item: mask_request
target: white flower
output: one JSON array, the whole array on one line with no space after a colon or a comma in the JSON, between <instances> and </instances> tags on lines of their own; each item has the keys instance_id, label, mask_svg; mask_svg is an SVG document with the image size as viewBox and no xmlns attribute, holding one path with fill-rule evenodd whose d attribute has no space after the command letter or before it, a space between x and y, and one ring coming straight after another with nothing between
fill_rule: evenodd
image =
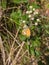
<instances>
[{"instance_id":1,"label":"white flower","mask_svg":"<svg viewBox=\"0 0 49 65\"><path fill-rule=\"evenodd\" d=\"M35 11L34 14L35 15L39 13Z\"/></svg>"},{"instance_id":2,"label":"white flower","mask_svg":"<svg viewBox=\"0 0 49 65\"><path fill-rule=\"evenodd\" d=\"M36 12L32 13L35 15L36 15Z\"/></svg>"},{"instance_id":3,"label":"white flower","mask_svg":"<svg viewBox=\"0 0 49 65\"><path fill-rule=\"evenodd\" d=\"M35 25L36 26L39 24L36 22Z\"/></svg>"},{"instance_id":4,"label":"white flower","mask_svg":"<svg viewBox=\"0 0 49 65\"><path fill-rule=\"evenodd\" d=\"M26 28L27 26L28 25L24 25L23 28Z\"/></svg>"},{"instance_id":5,"label":"white flower","mask_svg":"<svg viewBox=\"0 0 49 65\"><path fill-rule=\"evenodd\" d=\"M32 10L28 11L26 11L26 14L28 14L32 13Z\"/></svg>"},{"instance_id":6,"label":"white flower","mask_svg":"<svg viewBox=\"0 0 49 65\"><path fill-rule=\"evenodd\" d=\"M35 8L33 8L33 11L35 11Z\"/></svg>"},{"instance_id":7,"label":"white flower","mask_svg":"<svg viewBox=\"0 0 49 65\"><path fill-rule=\"evenodd\" d=\"M32 9L32 6L29 6L30 9Z\"/></svg>"},{"instance_id":8,"label":"white flower","mask_svg":"<svg viewBox=\"0 0 49 65\"><path fill-rule=\"evenodd\" d=\"M31 20L34 20L34 18L31 18Z\"/></svg>"},{"instance_id":9,"label":"white flower","mask_svg":"<svg viewBox=\"0 0 49 65\"><path fill-rule=\"evenodd\" d=\"M39 21L40 23L40 19L36 19L38 23Z\"/></svg>"},{"instance_id":10,"label":"white flower","mask_svg":"<svg viewBox=\"0 0 49 65\"><path fill-rule=\"evenodd\" d=\"M27 21L24 20L21 22L25 23Z\"/></svg>"},{"instance_id":11,"label":"white flower","mask_svg":"<svg viewBox=\"0 0 49 65\"><path fill-rule=\"evenodd\" d=\"M32 9L31 11L30 9L29 14L32 13Z\"/></svg>"},{"instance_id":12,"label":"white flower","mask_svg":"<svg viewBox=\"0 0 49 65\"><path fill-rule=\"evenodd\" d=\"M26 14L29 14L29 11L26 11Z\"/></svg>"},{"instance_id":13,"label":"white flower","mask_svg":"<svg viewBox=\"0 0 49 65\"><path fill-rule=\"evenodd\" d=\"M27 16L30 18L31 16L32 15Z\"/></svg>"},{"instance_id":14,"label":"white flower","mask_svg":"<svg viewBox=\"0 0 49 65\"><path fill-rule=\"evenodd\" d=\"M35 13L38 14L38 12Z\"/></svg>"}]
</instances>

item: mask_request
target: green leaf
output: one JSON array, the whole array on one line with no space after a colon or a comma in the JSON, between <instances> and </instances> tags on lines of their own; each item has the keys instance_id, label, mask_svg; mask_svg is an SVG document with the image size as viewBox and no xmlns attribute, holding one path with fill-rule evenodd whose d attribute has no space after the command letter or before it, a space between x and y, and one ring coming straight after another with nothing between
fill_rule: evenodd
<instances>
[{"instance_id":1,"label":"green leaf","mask_svg":"<svg viewBox=\"0 0 49 65\"><path fill-rule=\"evenodd\" d=\"M46 33L49 34L49 30L45 30Z\"/></svg>"},{"instance_id":2,"label":"green leaf","mask_svg":"<svg viewBox=\"0 0 49 65\"><path fill-rule=\"evenodd\" d=\"M27 50L29 50L29 47L27 42L25 43Z\"/></svg>"},{"instance_id":3,"label":"green leaf","mask_svg":"<svg viewBox=\"0 0 49 65\"><path fill-rule=\"evenodd\" d=\"M34 41L33 42L33 46L36 47L40 46L40 41L36 40Z\"/></svg>"},{"instance_id":4,"label":"green leaf","mask_svg":"<svg viewBox=\"0 0 49 65\"><path fill-rule=\"evenodd\" d=\"M19 8L16 13L17 13L17 17L21 17L22 13L22 12Z\"/></svg>"},{"instance_id":5,"label":"green leaf","mask_svg":"<svg viewBox=\"0 0 49 65\"><path fill-rule=\"evenodd\" d=\"M13 11L10 16L12 19L16 21L18 18L18 21L21 17L21 10L17 10L17 12L15 12Z\"/></svg>"},{"instance_id":6,"label":"green leaf","mask_svg":"<svg viewBox=\"0 0 49 65\"><path fill-rule=\"evenodd\" d=\"M43 27L45 27L45 30L46 34L49 34L49 23Z\"/></svg>"},{"instance_id":7,"label":"green leaf","mask_svg":"<svg viewBox=\"0 0 49 65\"><path fill-rule=\"evenodd\" d=\"M10 19L16 20L17 16L16 17L17 13L16 12L12 12L10 16L12 18Z\"/></svg>"},{"instance_id":8,"label":"green leaf","mask_svg":"<svg viewBox=\"0 0 49 65\"><path fill-rule=\"evenodd\" d=\"M41 52L36 50L35 49L36 57L39 57L41 54Z\"/></svg>"},{"instance_id":9,"label":"green leaf","mask_svg":"<svg viewBox=\"0 0 49 65\"><path fill-rule=\"evenodd\" d=\"M35 26L32 26L29 28L33 31L35 28Z\"/></svg>"},{"instance_id":10,"label":"green leaf","mask_svg":"<svg viewBox=\"0 0 49 65\"><path fill-rule=\"evenodd\" d=\"M35 52L33 47L32 46L30 50L32 55L35 55Z\"/></svg>"},{"instance_id":11,"label":"green leaf","mask_svg":"<svg viewBox=\"0 0 49 65\"><path fill-rule=\"evenodd\" d=\"M25 14L26 15L22 15L22 20L27 20L28 18L29 17Z\"/></svg>"},{"instance_id":12,"label":"green leaf","mask_svg":"<svg viewBox=\"0 0 49 65\"><path fill-rule=\"evenodd\" d=\"M41 7L35 3L32 3L33 8L37 8L36 9Z\"/></svg>"},{"instance_id":13,"label":"green leaf","mask_svg":"<svg viewBox=\"0 0 49 65\"><path fill-rule=\"evenodd\" d=\"M49 24L48 24L44 26L46 27L44 28L49 28Z\"/></svg>"},{"instance_id":14,"label":"green leaf","mask_svg":"<svg viewBox=\"0 0 49 65\"><path fill-rule=\"evenodd\" d=\"M6 7L6 0L2 0L2 2L0 4L4 10Z\"/></svg>"},{"instance_id":15,"label":"green leaf","mask_svg":"<svg viewBox=\"0 0 49 65\"><path fill-rule=\"evenodd\" d=\"M25 1L25 3L29 1L27 0L12 0L13 2L17 4L18 3L19 4L20 3L24 3Z\"/></svg>"},{"instance_id":16,"label":"green leaf","mask_svg":"<svg viewBox=\"0 0 49 65\"><path fill-rule=\"evenodd\" d=\"M20 40L22 41L26 40L26 37L23 35L19 35Z\"/></svg>"},{"instance_id":17,"label":"green leaf","mask_svg":"<svg viewBox=\"0 0 49 65\"><path fill-rule=\"evenodd\" d=\"M17 10L17 12L15 12L13 11L10 16L10 17L16 24L16 26L19 26L21 23L21 10Z\"/></svg>"},{"instance_id":18,"label":"green leaf","mask_svg":"<svg viewBox=\"0 0 49 65\"><path fill-rule=\"evenodd\" d=\"M48 3L44 5L47 7L45 8L49 8L49 3Z\"/></svg>"}]
</instances>

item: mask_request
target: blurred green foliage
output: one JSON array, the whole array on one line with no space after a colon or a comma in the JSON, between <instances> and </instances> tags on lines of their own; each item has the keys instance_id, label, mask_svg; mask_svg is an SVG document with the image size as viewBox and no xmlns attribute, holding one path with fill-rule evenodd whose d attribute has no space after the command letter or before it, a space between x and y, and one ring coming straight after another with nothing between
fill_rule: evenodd
<instances>
[{"instance_id":1,"label":"blurred green foliage","mask_svg":"<svg viewBox=\"0 0 49 65\"><path fill-rule=\"evenodd\" d=\"M30 4L30 3L28 3L28 0L12 0L12 2L14 3L17 8L14 9L12 9L12 11L10 12L10 10L8 10L10 12L10 15L9 15L9 20L8 20L8 23L6 22L7 25L9 26L7 27L8 30L10 28L10 31L12 31L13 30L15 32L15 30L17 31L17 29L20 27L21 29L19 30L18 37L17 38L19 42L23 42L24 41L25 42L25 49L27 49L29 51L30 55L34 55L36 58L39 58L41 56L42 52L39 49L41 47L42 43L41 42L42 40L41 40L41 37L44 32L45 37L47 35L48 36L49 35L49 20L48 23L46 24L47 21L46 18L43 18L41 17L42 14L44 16L41 12L41 6L40 5L38 5L38 3L35 2L33 2ZM28 37L22 34L22 30L28 28L30 30L31 33L30 33L30 37ZM6 6L7 3L6 0L3 0L0 4L2 6L3 9L6 9L7 6ZM5 43L4 45L6 50L7 49L8 52L10 51L10 45L7 44L8 42ZM24 4L21 3L27 3L25 6ZM15 30L13 29L13 27L16 27ZM46 5L49 8L49 4ZM40 0L39 1L37 0L38 2L40 2ZM19 4L18 7L17 4ZM15 26L12 25L15 24ZM3 36L3 39L5 36ZM22 5L20 6L20 4ZM28 12L27 14L26 12ZM36 10L38 10L36 11ZM30 13L30 12L32 12ZM43 30L45 30L43 31ZM9 36L7 35L9 37ZM12 4L13 5L13 4ZM14 6L13 6L14 7ZM9 7L10 8L10 7ZM12 7L11 8L12 8ZM23 7L24 7L24 8ZM39 11L40 11L40 12ZM46 22L45 22L46 21ZM26 26L26 27L25 26ZM14 34L15 35L15 34Z\"/></svg>"},{"instance_id":2,"label":"blurred green foliage","mask_svg":"<svg viewBox=\"0 0 49 65\"><path fill-rule=\"evenodd\" d=\"M6 4L7 4L6 0L2 0L0 1L0 5L4 10L6 8Z\"/></svg>"},{"instance_id":3,"label":"blurred green foliage","mask_svg":"<svg viewBox=\"0 0 49 65\"><path fill-rule=\"evenodd\" d=\"M18 4L21 3L25 3L29 1L27 0L12 0L13 2L17 4L18 2Z\"/></svg>"}]
</instances>

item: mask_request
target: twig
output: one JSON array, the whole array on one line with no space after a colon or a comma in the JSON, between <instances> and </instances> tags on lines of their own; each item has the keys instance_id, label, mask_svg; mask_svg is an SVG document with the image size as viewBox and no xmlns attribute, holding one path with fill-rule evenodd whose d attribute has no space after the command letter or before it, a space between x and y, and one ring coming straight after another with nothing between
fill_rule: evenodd
<instances>
[{"instance_id":1,"label":"twig","mask_svg":"<svg viewBox=\"0 0 49 65\"><path fill-rule=\"evenodd\" d=\"M20 28L18 29L13 42L12 47L12 49L14 45L17 37L18 35L18 31L19 33Z\"/></svg>"},{"instance_id":2,"label":"twig","mask_svg":"<svg viewBox=\"0 0 49 65\"><path fill-rule=\"evenodd\" d=\"M29 51L27 50L22 54L23 55L19 57L18 61Z\"/></svg>"},{"instance_id":3,"label":"twig","mask_svg":"<svg viewBox=\"0 0 49 65\"><path fill-rule=\"evenodd\" d=\"M6 61L6 65L9 60L10 62L11 57L14 53L20 46L16 47L18 48L12 49L11 50L11 51L9 55L8 56L7 60ZM11 56L11 54L12 54L12 55Z\"/></svg>"},{"instance_id":4,"label":"twig","mask_svg":"<svg viewBox=\"0 0 49 65\"><path fill-rule=\"evenodd\" d=\"M10 36L14 39L13 43L11 47L10 52L8 56L6 63L8 62L8 64L9 64L11 60L10 61L11 57L15 51L15 50L13 50L13 46L14 46L15 42L20 46L20 42L19 44L17 40L16 40L19 30L19 28L16 34L15 39L12 34L12 33L8 31L5 27L4 28L3 26L4 30L6 30L9 35L10 33ZM12 50L14 51L12 52L11 53Z\"/></svg>"},{"instance_id":5,"label":"twig","mask_svg":"<svg viewBox=\"0 0 49 65\"><path fill-rule=\"evenodd\" d=\"M3 63L5 65L6 65L5 60L5 52L3 44L1 37L0 35L0 48L2 53Z\"/></svg>"},{"instance_id":6,"label":"twig","mask_svg":"<svg viewBox=\"0 0 49 65\"><path fill-rule=\"evenodd\" d=\"M9 31L4 27L3 28L6 32L7 30L7 32L14 40L14 37L10 31ZM20 46L20 42L19 44L17 40L14 41Z\"/></svg>"},{"instance_id":7,"label":"twig","mask_svg":"<svg viewBox=\"0 0 49 65\"><path fill-rule=\"evenodd\" d=\"M19 8L17 7L9 7L5 9L3 9L3 11L12 9Z\"/></svg>"},{"instance_id":8,"label":"twig","mask_svg":"<svg viewBox=\"0 0 49 65\"><path fill-rule=\"evenodd\" d=\"M7 63L10 63L10 60L12 55L14 51L14 49L12 53L11 52L13 48L17 37L19 30L18 28L18 30L15 37L12 45L10 50L9 57L9 62Z\"/></svg>"},{"instance_id":9,"label":"twig","mask_svg":"<svg viewBox=\"0 0 49 65\"><path fill-rule=\"evenodd\" d=\"M23 41L21 46L14 59L10 65L15 65L16 63L16 61L21 51L24 44L24 43Z\"/></svg>"}]
</instances>

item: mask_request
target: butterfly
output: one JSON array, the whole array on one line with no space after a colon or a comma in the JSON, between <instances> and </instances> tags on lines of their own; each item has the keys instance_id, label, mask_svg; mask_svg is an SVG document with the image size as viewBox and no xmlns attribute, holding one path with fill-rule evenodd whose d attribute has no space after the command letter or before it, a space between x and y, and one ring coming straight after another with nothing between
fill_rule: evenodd
<instances>
[{"instance_id":1,"label":"butterfly","mask_svg":"<svg viewBox=\"0 0 49 65\"><path fill-rule=\"evenodd\" d=\"M26 37L30 37L31 33L31 32L29 28L25 28L22 30L22 34L26 36Z\"/></svg>"}]
</instances>

